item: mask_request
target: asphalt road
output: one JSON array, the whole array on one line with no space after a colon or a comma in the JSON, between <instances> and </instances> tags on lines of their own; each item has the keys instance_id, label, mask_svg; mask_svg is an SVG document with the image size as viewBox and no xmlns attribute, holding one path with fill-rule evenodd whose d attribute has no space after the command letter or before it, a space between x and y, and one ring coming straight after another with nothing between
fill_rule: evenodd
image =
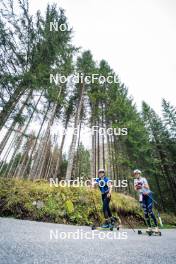
<instances>
[{"instance_id":1,"label":"asphalt road","mask_svg":"<svg viewBox=\"0 0 176 264\"><path fill-rule=\"evenodd\" d=\"M53 264L57 263L62 264L80 264L84 263L89 264L109 263L114 264L154 264L176 264L176 230L162 230L162 237L154 236L150 237L146 235L139 235L131 230L124 229L119 232L117 231L112 232L104 231L93 231L88 227L73 226L36 222L6 218L0 218L0 264Z\"/></svg>"}]
</instances>

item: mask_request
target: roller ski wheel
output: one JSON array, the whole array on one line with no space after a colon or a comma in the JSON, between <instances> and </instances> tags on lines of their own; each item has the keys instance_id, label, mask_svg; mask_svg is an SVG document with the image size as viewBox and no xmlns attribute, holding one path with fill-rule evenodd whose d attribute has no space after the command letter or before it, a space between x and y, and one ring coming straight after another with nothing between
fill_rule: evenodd
<instances>
[{"instance_id":1,"label":"roller ski wheel","mask_svg":"<svg viewBox=\"0 0 176 264\"><path fill-rule=\"evenodd\" d=\"M150 236L154 233L152 231L146 231L149 236Z\"/></svg>"},{"instance_id":2,"label":"roller ski wheel","mask_svg":"<svg viewBox=\"0 0 176 264\"><path fill-rule=\"evenodd\" d=\"M115 227L118 232L120 229L120 227L118 223L117 222L118 218L114 216L112 216L111 219L111 224L114 229Z\"/></svg>"},{"instance_id":3,"label":"roller ski wheel","mask_svg":"<svg viewBox=\"0 0 176 264\"><path fill-rule=\"evenodd\" d=\"M92 225L91 229L94 230L96 230L96 226L94 225Z\"/></svg>"},{"instance_id":4,"label":"roller ski wheel","mask_svg":"<svg viewBox=\"0 0 176 264\"><path fill-rule=\"evenodd\" d=\"M141 235L142 233L142 231L140 230L138 230L138 235Z\"/></svg>"},{"instance_id":5,"label":"roller ski wheel","mask_svg":"<svg viewBox=\"0 0 176 264\"><path fill-rule=\"evenodd\" d=\"M161 236L162 235L161 231L156 231L152 230L148 231L147 229L146 233L150 236L154 235L157 236Z\"/></svg>"}]
</instances>

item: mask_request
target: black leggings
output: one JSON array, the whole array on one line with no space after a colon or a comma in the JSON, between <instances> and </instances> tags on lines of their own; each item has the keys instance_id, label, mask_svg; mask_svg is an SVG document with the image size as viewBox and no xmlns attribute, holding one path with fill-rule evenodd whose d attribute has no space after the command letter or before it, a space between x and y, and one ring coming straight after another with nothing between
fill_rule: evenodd
<instances>
[{"instance_id":1,"label":"black leggings","mask_svg":"<svg viewBox=\"0 0 176 264\"><path fill-rule=\"evenodd\" d=\"M147 195L143 195L142 205L144 212L144 216L148 226L151 227L150 217L152 218L155 226L157 226L158 225L157 220L153 212L152 207L153 206L152 193L151 193Z\"/></svg>"},{"instance_id":2,"label":"black leggings","mask_svg":"<svg viewBox=\"0 0 176 264\"><path fill-rule=\"evenodd\" d=\"M110 217L112 217L112 215L109 205L110 201L110 197L107 197L107 193L103 193L105 194L102 194L103 207L103 211L105 219L106 219Z\"/></svg>"}]
</instances>

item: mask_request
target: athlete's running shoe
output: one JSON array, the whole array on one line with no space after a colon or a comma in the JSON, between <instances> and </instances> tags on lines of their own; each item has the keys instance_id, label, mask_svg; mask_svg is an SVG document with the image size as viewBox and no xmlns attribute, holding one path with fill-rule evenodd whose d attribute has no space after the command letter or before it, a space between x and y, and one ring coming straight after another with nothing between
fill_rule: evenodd
<instances>
[{"instance_id":1,"label":"athlete's running shoe","mask_svg":"<svg viewBox=\"0 0 176 264\"><path fill-rule=\"evenodd\" d=\"M105 228L110 228L110 224L105 224L107 223L104 224L100 227Z\"/></svg>"}]
</instances>

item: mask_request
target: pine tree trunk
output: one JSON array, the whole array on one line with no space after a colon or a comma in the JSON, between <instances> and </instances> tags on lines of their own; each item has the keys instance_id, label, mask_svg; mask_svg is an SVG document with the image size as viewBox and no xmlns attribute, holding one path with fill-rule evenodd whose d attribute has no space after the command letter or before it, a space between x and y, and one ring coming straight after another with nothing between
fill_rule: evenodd
<instances>
[{"instance_id":1,"label":"pine tree trunk","mask_svg":"<svg viewBox=\"0 0 176 264\"><path fill-rule=\"evenodd\" d=\"M4 107L0 113L0 130L2 129L9 117L11 113L14 109L17 103L23 94L24 94L25 90L21 90L23 89L20 87L18 87L10 98L8 102L6 103Z\"/></svg>"},{"instance_id":2,"label":"pine tree trunk","mask_svg":"<svg viewBox=\"0 0 176 264\"><path fill-rule=\"evenodd\" d=\"M73 169L75 172L77 167L78 169L78 175L77 175L80 179L79 168L79 163L78 165L79 159L79 149L80 143L81 129L82 122L80 120L79 129L78 141L77 148L76 157L75 158L75 162L73 162Z\"/></svg>"},{"instance_id":3,"label":"pine tree trunk","mask_svg":"<svg viewBox=\"0 0 176 264\"><path fill-rule=\"evenodd\" d=\"M47 109L45 113L41 124L37 135L35 139L34 144L32 148L27 162L24 168L21 173L21 177L23 178L24 174L26 171L28 167L29 166L32 159L32 157L36 147L38 139L39 139L43 126L46 120L50 105L49 103ZM29 176L27 177L31 178L31 171L30 169ZM22 163L24 166L23 162ZM22 167L23 169L23 166Z\"/></svg>"},{"instance_id":4,"label":"pine tree trunk","mask_svg":"<svg viewBox=\"0 0 176 264\"><path fill-rule=\"evenodd\" d=\"M72 169L73 165L74 158L76 145L77 139L77 132L76 135L74 134L73 133L72 140L69 152L68 163L66 174L66 180L70 180L71 178ZM78 128L80 122L81 112L83 104L83 95L85 87L84 84L85 83L81 84L81 87L80 98L76 115L74 125L74 129Z\"/></svg>"},{"instance_id":5,"label":"pine tree trunk","mask_svg":"<svg viewBox=\"0 0 176 264\"><path fill-rule=\"evenodd\" d=\"M50 138L50 133L51 127L53 124L57 109L58 104L56 103L55 103L51 116L50 120L49 120L45 135L44 147L43 150L40 161L40 169L39 173L38 178L41 178L41 174L45 165L46 156L47 154L47 150ZM60 88L59 94L58 92L57 100L59 99L62 91L62 85Z\"/></svg>"},{"instance_id":6,"label":"pine tree trunk","mask_svg":"<svg viewBox=\"0 0 176 264\"><path fill-rule=\"evenodd\" d=\"M114 154L114 150L112 136L111 134L110 139L111 151L112 163L113 175L113 179L117 178L116 177L115 170L115 166L114 162L115 162Z\"/></svg>"},{"instance_id":7,"label":"pine tree trunk","mask_svg":"<svg viewBox=\"0 0 176 264\"><path fill-rule=\"evenodd\" d=\"M14 130L16 124L16 120L14 120L11 125L2 141L0 145L0 156L9 139L13 130ZM19 117L21 115L27 103L32 95L32 91L31 93L30 91L26 99L23 103L18 113Z\"/></svg>"},{"instance_id":8,"label":"pine tree trunk","mask_svg":"<svg viewBox=\"0 0 176 264\"><path fill-rule=\"evenodd\" d=\"M94 137L95 141L94 148L95 157L94 164L95 173L95 177L97 177L97 141L96 132L94 132ZM96 127L96 123L95 121L95 125Z\"/></svg>"},{"instance_id":9,"label":"pine tree trunk","mask_svg":"<svg viewBox=\"0 0 176 264\"><path fill-rule=\"evenodd\" d=\"M66 119L64 130L64 134L63 134L60 147L58 157L56 164L56 166L54 174L54 178L56 178L59 172L60 165L61 163L62 155L63 147L65 142L66 132L68 125L69 121L69 117L67 118Z\"/></svg>"},{"instance_id":10,"label":"pine tree trunk","mask_svg":"<svg viewBox=\"0 0 176 264\"><path fill-rule=\"evenodd\" d=\"M32 119L37 108L42 96L43 92L42 92L39 97L34 107L30 117L21 135L18 143L16 147L14 152L11 166L8 172L8 176L7 177L11 174L11 171L13 167L15 159L16 154L20 147L22 143L23 139L23 134L25 134L29 126ZM22 160L22 156L19 161L15 170L15 174L17 172L19 168L18 167L20 164ZM13 173L12 177L14 175Z\"/></svg>"},{"instance_id":11,"label":"pine tree trunk","mask_svg":"<svg viewBox=\"0 0 176 264\"><path fill-rule=\"evenodd\" d=\"M98 171L100 168L100 135L98 130L97 134L97 157ZM99 116L98 118L98 128L99 130Z\"/></svg>"},{"instance_id":12,"label":"pine tree trunk","mask_svg":"<svg viewBox=\"0 0 176 264\"><path fill-rule=\"evenodd\" d=\"M6 163L7 163L8 157L10 153L11 152L13 147L15 143L16 142L17 142L18 135L17 132L16 132L9 145L6 152L1 160L2 163L0 167L0 175L1 173L2 172L4 168Z\"/></svg>"},{"instance_id":13,"label":"pine tree trunk","mask_svg":"<svg viewBox=\"0 0 176 264\"><path fill-rule=\"evenodd\" d=\"M102 166L105 170L105 147L104 140L105 136L103 133L102 138L102 165L104 166ZM101 108L102 106L101 120L102 118L101 123L103 129L104 127L104 106L102 101Z\"/></svg>"},{"instance_id":14,"label":"pine tree trunk","mask_svg":"<svg viewBox=\"0 0 176 264\"><path fill-rule=\"evenodd\" d=\"M92 144L91 155L91 178L95 178L96 177L95 170L95 165L94 167L95 161L95 136L93 133L91 136L92 140Z\"/></svg>"},{"instance_id":15,"label":"pine tree trunk","mask_svg":"<svg viewBox=\"0 0 176 264\"><path fill-rule=\"evenodd\" d=\"M107 155L106 153L108 168L107 166L107 171L110 178L112 178L112 170L113 172L112 167L112 161L111 152L111 148L110 143L109 136L110 135L106 134L107 140L107 144L106 151Z\"/></svg>"}]
</instances>

